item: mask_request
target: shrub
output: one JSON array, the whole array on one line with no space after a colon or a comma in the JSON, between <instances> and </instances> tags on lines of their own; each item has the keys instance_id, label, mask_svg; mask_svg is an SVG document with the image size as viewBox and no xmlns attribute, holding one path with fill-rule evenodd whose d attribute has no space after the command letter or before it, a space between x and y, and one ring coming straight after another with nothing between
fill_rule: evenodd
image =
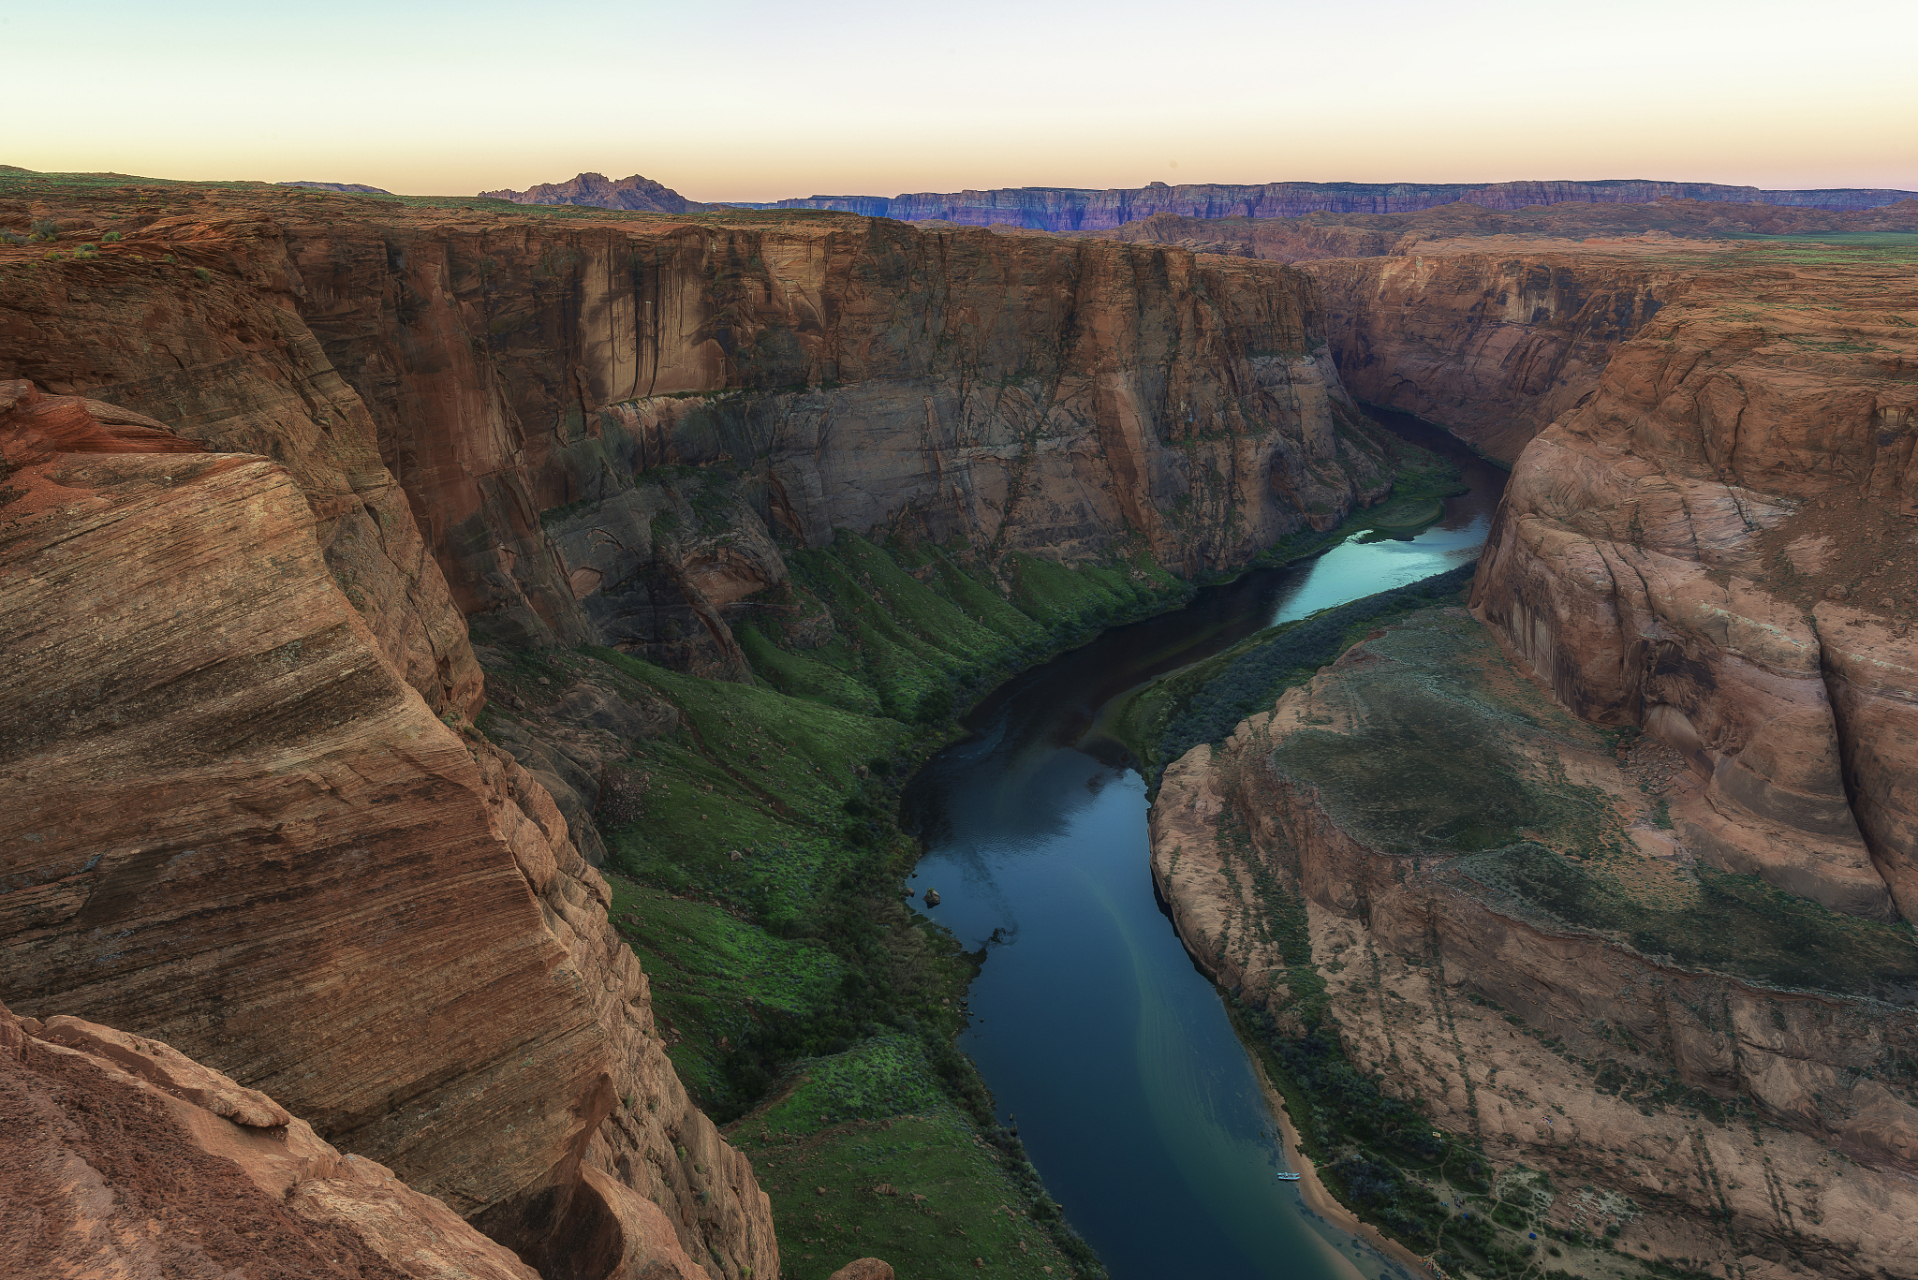
<instances>
[{"instance_id":1,"label":"shrub","mask_svg":"<svg viewBox=\"0 0 1918 1280\"><path fill-rule=\"evenodd\" d=\"M58 230L53 220L44 218L32 219L30 226L30 238L36 242L50 243L58 240Z\"/></svg>"},{"instance_id":2,"label":"shrub","mask_svg":"<svg viewBox=\"0 0 1918 1280\"><path fill-rule=\"evenodd\" d=\"M210 282L211 274L207 268L203 267L196 267L193 273L196 278L203 283Z\"/></svg>"},{"instance_id":3,"label":"shrub","mask_svg":"<svg viewBox=\"0 0 1918 1280\"><path fill-rule=\"evenodd\" d=\"M104 234L101 238L103 243L115 243L120 242L123 238L122 233L115 231L111 231Z\"/></svg>"}]
</instances>

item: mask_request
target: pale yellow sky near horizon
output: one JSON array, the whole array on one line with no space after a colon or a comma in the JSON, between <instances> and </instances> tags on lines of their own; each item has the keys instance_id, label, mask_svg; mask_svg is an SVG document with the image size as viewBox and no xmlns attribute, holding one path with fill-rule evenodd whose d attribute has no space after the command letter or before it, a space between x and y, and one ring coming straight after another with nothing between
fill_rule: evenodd
<instances>
[{"instance_id":1,"label":"pale yellow sky near horizon","mask_svg":"<svg viewBox=\"0 0 1918 1280\"><path fill-rule=\"evenodd\" d=\"M1032 185L1129 188L1150 182L1395 181L1645 178L1789 187L1918 187L1918 4L1858 0L1812 8L1763 0L1618 0L1600 10L1502 0L1442 4L1357 0L1341 5L1223 0L1176 11L1146 3L982 0L964 8L830 0L809 7L747 0L719 12L669 4L563 0L540 9L490 0L244 5L235 0L191 0L166 8L105 0L68 41L11 60L9 116L0 161L40 170L121 172L168 178L358 181L409 194L456 194L566 179L583 170L650 176L696 200L747 200ZM39 20L0 11L0 43L18 50Z\"/></svg>"}]
</instances>

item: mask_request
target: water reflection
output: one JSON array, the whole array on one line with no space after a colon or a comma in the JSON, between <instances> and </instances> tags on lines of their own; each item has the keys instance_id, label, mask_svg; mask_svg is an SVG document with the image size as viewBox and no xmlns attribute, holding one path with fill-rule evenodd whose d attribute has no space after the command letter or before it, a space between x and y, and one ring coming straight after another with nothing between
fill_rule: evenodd
<instances>
[{"instance_id":1,"label":"water reflection","mask_svg":"<svg viewBox=\"0 0 1918 1280\"><path fill-rule=\"evenodd\" d=\"M933 759L908 788L905 815L927 845L910 887L939 889L938 918L970 947L996 941L971 997L977 1021L962 1039L1040 1171L1117 1280L1188 1277L1331 1277L1372 1279L1395 1268L1305 1212L1296 1191L1275 1179L1281 1152L1257 1081L1210 982L1194 968L1156 902L1149 871L1144 783L1107 745L1096 757L1078 746L1104 702L1144 680L1219 650L1266 626L1442 571L1477 553L1504 476L1423 424L1399 425L1407 435L1458 460L1473 493L1450 503L1441 522L1410 541L1348 541L1313 562L1258 574L1206 591L1180 613L1115 630L999 690L969 718L974 735Z\"/></svg>"}]
</instances>

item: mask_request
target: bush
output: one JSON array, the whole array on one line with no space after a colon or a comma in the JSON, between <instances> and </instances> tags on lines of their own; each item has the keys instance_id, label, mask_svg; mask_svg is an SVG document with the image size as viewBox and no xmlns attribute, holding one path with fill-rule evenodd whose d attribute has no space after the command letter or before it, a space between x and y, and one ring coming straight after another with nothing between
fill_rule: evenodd
<instances>
[{"instance_id":1,"label":"bush","mask_svg":"<svg viewBox=\"0 0 1918 1280\"><path fill-rule=\"evenodd\" d=\"M53 220L44 218L32 219L30 226L30 239L37 242L50 243L58 240L58 230Z\"/></svg>"},{"instance_id":2,"label":"bush","mask_svg":"<svg viewBox=\"0 0 1918 1280\"><path fill-rule=\"evenodd\" d=\"M193 273L196 278L203 283L210 282L211 274L207 268L203 267L196 267Z\"/></svg>"}]
</instances>

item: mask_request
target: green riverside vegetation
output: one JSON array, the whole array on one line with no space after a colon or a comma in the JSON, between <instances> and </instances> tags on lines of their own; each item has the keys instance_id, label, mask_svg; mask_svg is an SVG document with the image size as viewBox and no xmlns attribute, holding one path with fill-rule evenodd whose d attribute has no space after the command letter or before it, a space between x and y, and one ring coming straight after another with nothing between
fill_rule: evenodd
<instances>
[{"instance_id":1,"label":"green riverside vegetation","mask_svg":"<svg viewBox=\"0 0 1918 1280\"><path fill-rule=\"evenodd\" d=\"M634 706L671 706L672 727L603 768L595 822L606 845L613 920L649 972L654 1012L681 1080L753 1161L772 1198L787 1275L812 1280L863 1254L878 1254L913 1277L972 1275L980 1258L998 1273L1032 1277L1103 1274L1042 1187L1016 1136L998 1127L986 1088L952 1042L965 1021L960 1005L979 960L901 898L900 887L920 850L897 826L899 792L912 766L957 734L953 716L1009 676L1112 625L1183 604L1192 588L1137 552L1070 568L1014 552L991 564L964 548L869 540L842 532L830 547L786 553L792 577L765 622L736 629L755 674L750 684L680 674L609 649L514 654L488 672L496 697L479 728L508 739L506 703L535 704L582 680L613 689Z\"/></svg>"}]
</instances>

